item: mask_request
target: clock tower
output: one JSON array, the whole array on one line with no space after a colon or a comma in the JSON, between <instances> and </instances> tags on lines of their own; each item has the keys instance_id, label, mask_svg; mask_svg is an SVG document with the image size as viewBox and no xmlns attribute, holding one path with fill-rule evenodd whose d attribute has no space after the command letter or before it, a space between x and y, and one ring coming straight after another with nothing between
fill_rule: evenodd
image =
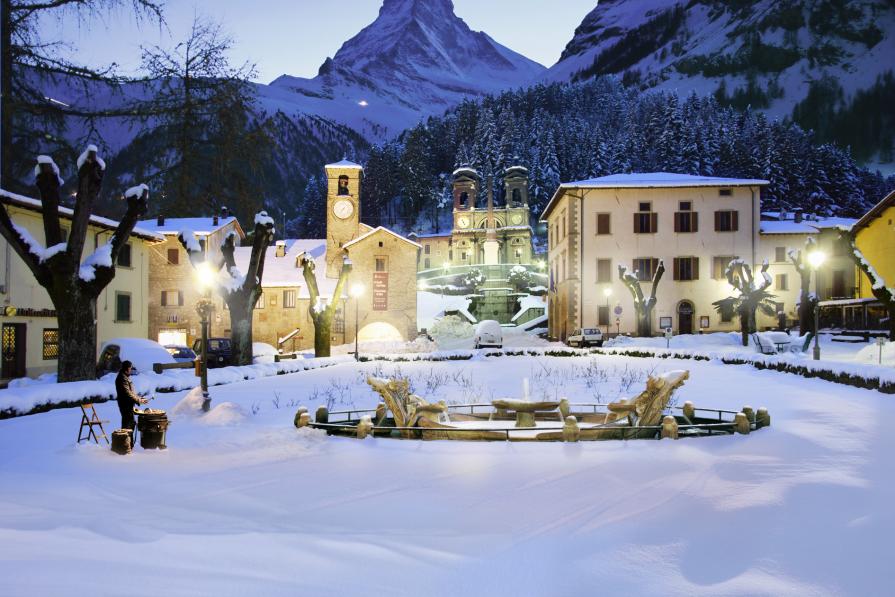
<instances>
[{"instance_id":1,"label":"clock tower","mask_svg":"<svg viewBox=\"0 0 895 597\"><path fill-rule=\"evenodd\" d=\"M360 194L363 171L362 166L346 160L324 166L327 176L326 235L326 277L337 278L341 269L344 244L360 236Z\"/></svg>"}]
</instances>

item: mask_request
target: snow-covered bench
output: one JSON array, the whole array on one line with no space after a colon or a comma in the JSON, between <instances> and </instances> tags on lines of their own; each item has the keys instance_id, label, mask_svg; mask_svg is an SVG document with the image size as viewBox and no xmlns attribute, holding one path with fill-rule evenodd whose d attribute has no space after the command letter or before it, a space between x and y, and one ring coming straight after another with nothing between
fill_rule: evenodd
<instances>
[{"instance_id":1,"label":"snow-covered bench","mask_svg":"<svg viewBox=\"0 0 895 597\"><path fill-rule=\"evenodd\" d=\"M762 354L778 354L777 346L769 339L759 333L752 333L752 340L757 350Z\"/></svg>"}]
</instances>

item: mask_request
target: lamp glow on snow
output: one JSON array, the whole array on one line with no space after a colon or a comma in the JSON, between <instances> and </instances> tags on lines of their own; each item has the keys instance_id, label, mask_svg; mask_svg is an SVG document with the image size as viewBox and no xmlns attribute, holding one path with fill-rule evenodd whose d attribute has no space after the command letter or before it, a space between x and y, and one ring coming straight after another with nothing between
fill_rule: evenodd
<instances>
[{"instance_id":1,"label":"lamp glow on snow","mask_svg":"<svg viewBox=\"0 0 895 597\"><path fill-rule=\"evenodd\" d=\"M815 273L815 296L816 298L814 308L814 331L815 335L814 339L813 356L813 360L820 360L821 353L819 345L819 281L817 275L818 269L822 266L826 259L826 253L816 250L807 254L807 260L811 268Z\"/></svg>"},{"instance_id":2,"label":"lamp glow on snow","mask_svg":"<svg viewBox=\"0 0 895 597\"><path fill-rule=\"evenodd\" d=\"M359 283L353 283L349 290L349 295L355 299L355 357L356 361L359 361L359 299L365 294L365 288L363 284Z\"/></svg>"}]
</instances>

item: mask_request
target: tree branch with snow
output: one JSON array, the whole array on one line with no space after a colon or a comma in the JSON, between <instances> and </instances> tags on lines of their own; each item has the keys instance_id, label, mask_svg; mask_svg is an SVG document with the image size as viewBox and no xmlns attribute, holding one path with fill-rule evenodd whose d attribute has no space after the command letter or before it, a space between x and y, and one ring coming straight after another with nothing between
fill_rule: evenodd
<instances>
[{"instance_id":1,"label":"tree branch with snow","mask_svg":"<svg viewBox=\"0 0 895 597\"><path fill-rule=\"evenodd\" d=\"M307 253L302 253L299 257L303 272L303 276L309 292L309 316L314 324L315 332L315 357L331 356L331 343L330 332L334 316L342 297L344 287L352 270L352 263L346 254L343 258L343 264L332 297L325 305L320 295L315 272L316 267L313 258Z\"/></svg>"},{"instance_id":2,"label":"tree branch with snow","mask_svg":"<svg viewBox=\"0 0 895 597\"><path fill-rule=\"evenodd\" d=\"M656 295L658 285L665 272L664 261L659 259L651 281L652 286L649 298L645 300L639 277L634 272L630 272L626 266L618 265L619 278L632 295L637 323L637 336L648 337L652 335L652 320L651 315L657 301Z\"/></svg>"}]
</instances>

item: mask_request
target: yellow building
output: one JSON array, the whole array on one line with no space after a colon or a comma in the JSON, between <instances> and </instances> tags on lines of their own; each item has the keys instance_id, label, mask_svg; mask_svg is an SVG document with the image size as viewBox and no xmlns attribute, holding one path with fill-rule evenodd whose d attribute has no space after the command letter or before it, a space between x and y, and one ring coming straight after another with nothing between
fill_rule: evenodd
<instances>
[{"instance_id":1,"label":"yellow building","mask_svg":"<svg viewBox=\"0 0 895 597\"><path fill-rule=\"evenodd\" d=\"M865 258L883 279L889 287L895 287L895 192L894 190L854 224L853 229L856 236L856 245ZM873 298L870 282L862 272L859 281L858 291L861 298Z\"/></svg>"},{"instance_id":2,"label":"yellow building","mask_svg":"<svg viewBox=\"0 0 895 597\"><path fill-rule=\"evenodd\" d=\"M0 239L0 254L4 264L0 289L2 327L2 379L8 379L56 372L57 367L58 329L55 310L48 294L35 280L31 271L5 240ZM149 318L149 269L150 251L164 239L150 231L136 227L119 255L115 276L98 297L96 306L97 326L97 348L109 339L121 337L147 337ZM35 239L44 242L44 234L41 201L0 190L0 199L15 224L28 230ZM118 222L97 216L91 216L83 256L87 256L111 239ZM71 225L72 210L60 206L59 211L64 237Z\"/></svg>"}]
</instances>

